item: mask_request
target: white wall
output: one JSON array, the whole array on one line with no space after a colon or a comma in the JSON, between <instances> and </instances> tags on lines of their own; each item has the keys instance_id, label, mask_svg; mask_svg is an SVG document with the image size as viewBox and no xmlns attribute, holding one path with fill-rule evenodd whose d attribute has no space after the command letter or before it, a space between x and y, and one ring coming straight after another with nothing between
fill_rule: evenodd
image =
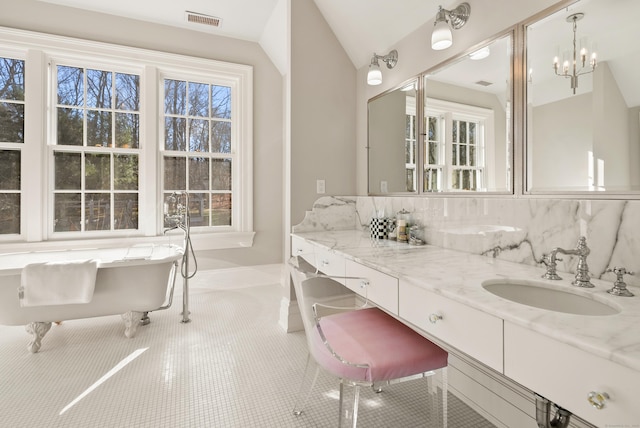
<instances>
[{"instance_id":1,"label":"white wall","mask_svg":"<svg viewBox=\"0 0 640 428\"><path fill-rule=\"evenodd\" d=\"M598 65L594 73L593 93L594 97L592 119L594 123L594 154L596 158L602 160L603 169L596 172L601 175L603 184L609 189L617 187L626 189L630 184L630 164L628 160L630 156L630 145L628 109L625 100L611 71L608 64L605 62Z\"/></svg>"},{"instance_id":2,"label":"white wall","mask_svg":"<svg viewBox=\"0 0 640 428\"><path fill-rule=\"evenodd\" d=\"M531 165L534 179L532 185L534 189L539 190L557 187L560 182L563 186L583 189L589 185L588 152L593 152L593 124L591 115L592 93L574 96L533 108L533 127L531 136L535 142L552 142L548 144L538 144L532 145ZM561 114L565 119L562 123L558 123L557 119Z\"/></svg>"},{"instance_id":3,"label":"white wall","mask_svg":"<svg viewBox=\"0 0 640 428\"><path fill-rule=\"evenodd\" d=\"M325 180L327 195L355 195L355 109L356 69L312 0L290 0L290 51L290 88L287 96L290 104L291 185L291 224L298 224L304 217L305 211L310 209L318 196L316 192L316 180Z\"/></svg>"},{"instance_id":4,"label":"white wall","mask_svg":"<svg viewBox=\"0 0 640 428\"><path fill-rule=\"evenodd\" d=\"M256 233L253 248L201 252L198 256L199 268L225 267L277 263L282 262L283 226L281 221L283 214L283 116L282 77L269 58L258 44L198 32L75 9L32 0L0 0L0 26L35 31L180 54L250 65L254 67L254 227Z\"/></svg>"},{"instance_id":5,"label":"white wall","mask_svg":"<svg viewBox=\"0 0 640 428\"><path fill-rule=\"evenodd\" d=\"M630 115L623 96L606 62L601 62L593 75L593 90L587 93L569 96L563 99L534 107L532 137L536 144L532 146L533 189L539 190L558 187L558 183L563 183L563 188L583 189L589 185L601 185L608 190L627 189L631 186L640 184L632 181L631 170L636 164L629 161L638 157L630 142L635 140L636 152L638 143L629 122ZM589 157L593 158L593 166L590 171ZM563 119L560 123L557 118L561 116Z\"/></svg>"},{"instance_id":6,"label":"white wall","mask_svg":"<svg viewBox=\"0 0 640 428\"><path fill-rule=\"evenodd\" d=\"M378 98L370 104L369 113L370 126L374 126L376 130L370 137L368 153L369 163L373 167L369 169L369 184L371 193L407 192L406 161L406 120L407 93L403 91L395 91ZM387 191L383 190L381 184L384 180L387 184Z\"/></svg>"}]
</instances>

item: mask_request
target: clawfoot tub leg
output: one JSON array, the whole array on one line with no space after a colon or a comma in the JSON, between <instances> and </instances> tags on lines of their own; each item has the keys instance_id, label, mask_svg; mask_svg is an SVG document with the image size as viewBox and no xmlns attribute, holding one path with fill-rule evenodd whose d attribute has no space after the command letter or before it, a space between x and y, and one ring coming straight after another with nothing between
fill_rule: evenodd
<instances>
[{"instance_id":1,"label":"clawfoot tub leg","mask_svg":"<svg viewBox=\"0 0 640 428\"><path fill-rule=\"evenodd\" d=\"M33 340L28 344L28 350L32 353L37 353L41 347L41 342L46 333L47 333L53 324L50 322L32 322L25 326L25 330L32 335Z\"/></svg>"},{"instance_id":2,"label":"clawfoot tub leg","mask_svg":"<svg viewBox=\"0 0 640 428\"><path fill-rule=\"evenodd\" d=\"M151 321L148 315L148 312L144 312L140 321L142 325L148 325Z\"/></svg>"},{"instance_id":3,"label":"clawfoot tub leg","mask_svg":"<svg viewBox=\"0 0 640 428\"><path fill-rule=\"evenodd\" d=\"M121 315L125 323L125 335L127 338L131 338L135 336L136 332L142 316L142 312L129 311Z\"/></svg>"}]
</instances>

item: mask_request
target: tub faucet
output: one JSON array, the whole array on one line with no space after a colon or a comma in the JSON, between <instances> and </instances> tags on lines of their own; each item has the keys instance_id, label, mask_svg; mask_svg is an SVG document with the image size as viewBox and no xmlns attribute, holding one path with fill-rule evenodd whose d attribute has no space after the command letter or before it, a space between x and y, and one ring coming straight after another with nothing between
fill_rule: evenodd
<instances>
[{"instance_id":1,"label":"tub faucet","mask_svg":"<svg viewBox=\"0 0 640 428\"><path fill-rule=\"evenodd\" d=\"M552 250L548 257L547 270L547 274L552 267L555 274L555 264L558 259L557 254L575 255L578 256L578 263L576 269L576 273L574 281L572 281L572 285L585 288L593 288L594 286L590 281L589 269L587 263L587 256L591 253L586 243L586 238L583 236L579 238L576 248L572 250L567 250L557 247ZM547 278L550 279L560 279L559 278Z\"/></svg>"}]
</instances>

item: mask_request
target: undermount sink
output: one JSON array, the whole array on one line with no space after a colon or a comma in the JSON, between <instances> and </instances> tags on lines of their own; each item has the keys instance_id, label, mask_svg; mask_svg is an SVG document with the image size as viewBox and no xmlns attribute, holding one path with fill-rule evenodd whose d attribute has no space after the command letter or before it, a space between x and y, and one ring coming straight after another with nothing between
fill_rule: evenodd
<instances>
[{"instance_id":1,"label":"undermount sink","mask_svg":"<svg viewBox=\"0 0 640 428\"><path fill-rule=\"evenodd\" d=\"M537 281L506 279L493 279L482 282L483 288L496 296L521 304L551 311L573 314L594 316L613 315L619 313L619 309L606 303L575 293L551 287L547 284Z\"/></svg>"}]
</instances>

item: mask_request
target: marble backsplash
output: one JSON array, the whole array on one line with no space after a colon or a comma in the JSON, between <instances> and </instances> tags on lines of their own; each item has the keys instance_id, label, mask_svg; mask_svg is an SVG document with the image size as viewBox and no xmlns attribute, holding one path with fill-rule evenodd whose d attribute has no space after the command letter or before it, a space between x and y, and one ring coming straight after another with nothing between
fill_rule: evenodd
<instances>
[{"instance_id":1,"label":"marble backsplash","mask_svg":"<svg viewBox=\"0 0 640 428\"><path fill-rule=\"evenodd\" d=\"M539 265L542 256L556 247L573 250L580 236L585 236L591 252L587 260L592 277L614 282L616 276L606 270L618 266L639 274L625 277L625 282L632 286L640 286L640 200L584 200L521 198L448 198L370 197L320 197L301 223L293 227L294 232L359 229L366 230L372 217L380 214L392 218L403 209L410 213L410 223L418 227L418 236L428 244L531 265ZM562 255L563 260L558 263L558 272L567 279L575 271L577 257ZM630 290L640 297L640 291L634 287Z\"/></svg>"}]
</instances>

